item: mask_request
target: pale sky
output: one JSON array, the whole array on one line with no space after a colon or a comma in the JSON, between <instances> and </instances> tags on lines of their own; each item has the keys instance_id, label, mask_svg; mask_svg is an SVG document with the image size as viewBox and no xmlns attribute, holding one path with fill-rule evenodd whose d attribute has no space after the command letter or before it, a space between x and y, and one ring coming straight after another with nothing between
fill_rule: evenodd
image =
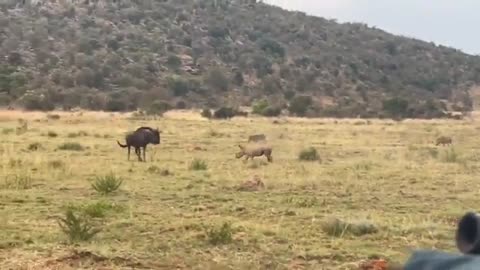
<instances>
[{"instance_id":1,"label":"pale sky","mask_svg":"<svg viewBox=\"0 0 480 270\"><path fill-rule=\"evenodd\" d=\"M309 14L332 19L336 19L340 22L361 22L393 33L416 38L456 48L471 54L480 54L480 0L264 0L264 2L281 6L286 9L303 11Z\"/></svg>"}]
</instances>

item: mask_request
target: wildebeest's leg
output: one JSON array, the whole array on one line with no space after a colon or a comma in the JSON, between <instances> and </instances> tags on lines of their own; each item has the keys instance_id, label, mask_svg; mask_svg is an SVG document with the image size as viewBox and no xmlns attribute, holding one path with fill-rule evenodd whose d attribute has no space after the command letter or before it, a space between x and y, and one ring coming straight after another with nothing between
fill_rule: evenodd
<instances>
[{"instance_id":1,"label":"wildebeest's leg","mask_svg":"<svg viewBox=\"0 0 480 270\"><path fill-rule=\"evenodd\" d=\"M128 145L128 160L130 160L130 157L131 147L132 146Z\"/></svg>"},{"instance_id":2,"label":"wildebeest's leg","mask_svg":"<svg viewBox=\"0 0 480 270\"><path fill-rule=\"evenodd\" d=\"M266 155L268 162L272 162L273 160L272 161L272 156L270 155Z\"/></svg>"},{"instance_id":3,"label":"wildebeest's leg","mask_svg":"<svg viewBox=\"0 0 480 270\"><path fill-rule=\"evenodd\" d=\"M143 149L143 161L146 162L146 150L147 146L144 146Z\"/></svg>"},{"instance_id":4,"label":"wildebeest's leg","mask_svg":"<svg viewBox=\"0 0 480 270\"><path fill-rule=\"evenodd\" d=\"M139 147L135 147L135 151L137 155L138 159L138 161L142 161L141 154L141 148Z\"/></svg>"}]
</instances>

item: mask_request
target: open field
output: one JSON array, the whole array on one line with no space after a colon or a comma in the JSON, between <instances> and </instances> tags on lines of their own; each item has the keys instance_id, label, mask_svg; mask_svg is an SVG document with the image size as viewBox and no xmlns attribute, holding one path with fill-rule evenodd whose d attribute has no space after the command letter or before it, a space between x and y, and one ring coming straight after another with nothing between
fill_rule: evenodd
<instances>
[{"instance_id":1,"label":"open field","mask_svg":"<svg viewBox=\"0 0 480 270\"><path fill-rule=\"evenodd\" d=\"M457 218L469 210L477 210L480 203L480 150L479 139L480 123L473 121L405 121L400 123L378 120L280 119L274 124L272 119L242 118L226 121L208 121L190 113L175 113L156 120L133 120L124 115L96 113L58 113L59 119L40 113L0 112L0 269L142 269L356 269L357 263L365 259L379 257L398 262L404 262L414 248L435 248L455 251L454 232ZM147 148L147 163L136 162L135 154L128 162L126 151L117 145L116 140L123 142L125 133L143 125L161 128L161 145ZM57 223L57 216L63 216L67 208L90 217L91 222L102 229L92 240L72 245ZM249 134L265 133L273 147L273 163L267 163L264 157L246 162L234 158L240 143L244 143ZM119 190L108 195L101 195L90 186L96 179L112 173L124 181ZM347 228L338 233L328 231L331 218L362 226L360 232ZM299 151L312 146L317 148L321 161L302 161L298 159ZM238 190L242 183L257 176L265 185L265 190ZM436 147L432 142L440 135L453 136L454 147ZM206 170L193 170L190 165L195 158L206 164ZM82 149L60 149L64 143L79 143ZM20 125L18 118L26 119L28 128L16 130ZM230 225L220 230L225 222Z\"/></svg>"}]
</instances>

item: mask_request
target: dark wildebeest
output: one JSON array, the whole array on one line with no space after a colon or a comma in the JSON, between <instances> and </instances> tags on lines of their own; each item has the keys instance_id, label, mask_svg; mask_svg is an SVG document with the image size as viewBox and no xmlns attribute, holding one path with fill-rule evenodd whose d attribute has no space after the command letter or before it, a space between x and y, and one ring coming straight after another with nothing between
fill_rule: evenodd
<instances>
[{"instance_id":1,"label":"dark wildebeest","mask_svg":"<svg viewBox=\"0 0 480 270\"><path fill-rule=\"evenodd\" d=\"M131 147L134 147L139 161L142 161L141 154L141 148L143 148L143 161L146 161L146 148L148 144L152 144L156 145L160 144L160 132L158 129L154 129L150 127L140 127L134 132L127 135L125 139L127 144L123 145L117 140L118 145L123 148L128 147L128 160L130 160L130 153Z\"/></svg>"},{"instance_id":2,"label":"dark wildebeest","mask_svg":"<svg viewBox=\"0 0 480 270\"><path fill-rule=\"evenodd\" d=\"M266 141L266 136L263 134L257 134L249 136L248 141L249 142L253 142Z\"/></svg>"},{"instance_id":3,"label":"dark wildebeest","mask_svg":"<svg viewBox=\"0 0 480 270\"><path fill-rule=\"evenodd\" d=\"M447 145L452 144L452 138L450 137L444 136L440 136L442 137L437 138L436 142L436 146L441 145Z\"/></svg>"},{"instance_id":4,"label":"dark wildebeest","mask_svg":"<svg viewBox=\"0 0 480 270\"><path fill-rule=\"evenodd\" d=\"M271 155L272 153L272 147L267 145L252 145L246 146L238 145L240 149L240 152L236 153L236 158L242 158L240 157L246 156L246 160L250 159L248 158L254 159L254 157L264 156L267 158L268 162L272 162L273 160Z\"/></svg>"}]
</instances>

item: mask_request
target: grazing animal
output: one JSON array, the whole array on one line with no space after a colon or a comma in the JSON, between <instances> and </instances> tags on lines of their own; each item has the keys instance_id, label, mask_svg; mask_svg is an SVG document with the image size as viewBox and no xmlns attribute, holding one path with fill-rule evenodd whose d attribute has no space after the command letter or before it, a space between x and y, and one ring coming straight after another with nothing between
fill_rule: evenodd
<instances>
[{"instance_id":1,"label":"grazing animal","mask_svg":"<svg viewBox=\"0 0 480 270\"><path fill-rule=\"evenodd\" d=\"M436 142L436 146L441 145L447 145L452 144L452 138L450 137L442 136L438 138L437 138Z\"/></svg>"},{"instance_id":2,"label":"grazing animal","mask_svg":"<svg viewBox=\"0 0 480 270\"><path fill-rule=\"evenodd\" d=\"M250 159L249 158L253 159L255 157L264 156L267 158L268 162L272 162L273 160L271 155L272 153L272 147L267 145L260 145L250 146L246 147L241 145L238 145L240 149L240 152L236 153L236 158L242 158L240 157L246 156L246 160Z\"/></svg>"},{"instance_id":3,"label":"grazing animal","mask_svg":"<svg viewBox=\"0 0 480 270\"><path fill-rule=\"evenodd\" d=\"M143 161L146 161L146 148L148 144L152 144L156 145L160 144L160 132L158 129L154 129L150 127L141 127L129 134L125 137L126 143L125 145L122 144L117 140L118 145L123 148L128 148L128 160L130 160L130 155L131 147L135 147L135 152L137 156L139 161ZM142 160L141 155L141 150L143 147L143 160Z\"/></svg>"},{"instance_id":4,"label":"grazing animal","mask_svg":"<svg viewBox=\"0 0 480 270\"><path fill-rule=\"evenodd\" d=\"M257 134L249 136L248 141L249 142L253 142L266 141L266 136L263 134Z\"/></svg>"}]
</instances>

